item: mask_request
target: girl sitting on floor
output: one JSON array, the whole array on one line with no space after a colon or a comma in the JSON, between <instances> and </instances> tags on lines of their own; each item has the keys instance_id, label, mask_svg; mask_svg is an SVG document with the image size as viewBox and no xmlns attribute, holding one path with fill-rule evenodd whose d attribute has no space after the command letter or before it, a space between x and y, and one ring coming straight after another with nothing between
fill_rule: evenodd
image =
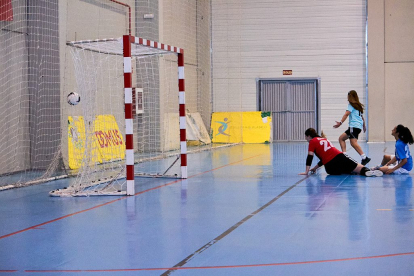
<instances>
[{"instance_id":1,"label":"girl sitting on floor","mask_svg":"<svg viewBox=\"0 0 414 276\"><path fill-rule=\"evenodd\" d=\"M387 174L408 174L412 170L413 166L413 161L410 152L408 144L413 144L414 142L413 137L410 130L406 127L401 124L393 128L392 133L396 141L395 146L395 155L384 155L380 166L371 169L378 169Z\"/></svg>"}]
</instances>

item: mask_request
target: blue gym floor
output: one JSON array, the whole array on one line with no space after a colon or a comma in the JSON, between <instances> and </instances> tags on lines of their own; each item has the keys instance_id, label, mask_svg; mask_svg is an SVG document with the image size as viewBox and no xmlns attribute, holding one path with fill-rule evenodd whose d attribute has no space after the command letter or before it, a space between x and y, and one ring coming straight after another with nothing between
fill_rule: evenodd
<instances>
[{"instance_id":1,"label":"blue gym floor","mask_svg":"<svg viewBox=\"0 0 414 276\"><path fill-rule=\"evenodd\" d=\"M391 175L369 178L357 175L328 176L322 169L315 175L305 177L297 174L304 171L308 143L276 143L272 144L245 144L196 153L188 155L189 175L188 180L136 178L136 196L124 197L95 197L61 198L49 197L48 191L68 185L68 179L22 188L0 191L0 275L307 275L414 275L414 217L412 175L400 176ZM360 144L372 160L367 166L378 165L384 153L394 153L394 142L373 144ZM354 149L348 148L348 154L360 161Z\"/></svg>"}]
</instances>

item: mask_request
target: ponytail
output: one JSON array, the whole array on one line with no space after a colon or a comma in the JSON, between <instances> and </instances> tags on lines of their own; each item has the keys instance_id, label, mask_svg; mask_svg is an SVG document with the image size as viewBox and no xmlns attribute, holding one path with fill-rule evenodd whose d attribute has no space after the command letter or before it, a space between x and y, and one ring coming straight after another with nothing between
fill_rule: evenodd
<instances>
[{"instance_id":1,"label":"ponytail","mask_svg":"<svg viewBox=\"0 0 414 276\"><path fill-rule=\"evenodd\" d=\"M402 125L398 125L396 129L396 131L398 134L399 139L403 141L406 144L413 144L414 142L414 140L410 130L406 127Z\"/></svg>"},{"instance_id":2,"label":"ponytail","mask_svg":"<svg viewBox=\"0 0 414 276\"><path fill-rule=\"evenodd\" d=\"M359 111L362 115L364 107L364 106L360 101L357 92L354 90L352 90L348 92L348 100L352 107Z\"/></svg>"}]
</instances>

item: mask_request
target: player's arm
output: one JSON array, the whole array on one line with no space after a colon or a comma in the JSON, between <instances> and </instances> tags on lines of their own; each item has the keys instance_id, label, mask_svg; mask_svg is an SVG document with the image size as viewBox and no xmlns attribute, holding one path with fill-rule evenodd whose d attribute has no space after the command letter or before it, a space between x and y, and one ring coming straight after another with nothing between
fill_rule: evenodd
<instances>
[{"instance_id":1,"label":"player's arm","mask_svg":"<svg viewBox=\"0 0 414 276\"><path fill-rule=\"evenodd\" d=\"M336 121L336 124L332 127L337 128L343 124L351 113L349 110L346 110L346 111L341 120L340 121Z\"/></svg>"},{"instance_id":2,"label":"player's arm","mask_svg":"<svg viewBox=\"0 0 414 276\"><path fill-rule=\"evenodd\" d=\"M311 169L310 170L311 173L316 173L316 170L323 166L323 164L321 160Z\"/></svg>"},{"instance_id":3,"label":"player's arm","mask_svg":"<svg viewBox=\"0 0 414 276\"><path fill-rule=\"evenodd\" d=\"M311 166L314 155L314 152L313 151L309 151L308 154L306 161L306 172L303 173L299 173L299 175L308 175L310 170L310 166Z\"/></svg>"}]
</instances>

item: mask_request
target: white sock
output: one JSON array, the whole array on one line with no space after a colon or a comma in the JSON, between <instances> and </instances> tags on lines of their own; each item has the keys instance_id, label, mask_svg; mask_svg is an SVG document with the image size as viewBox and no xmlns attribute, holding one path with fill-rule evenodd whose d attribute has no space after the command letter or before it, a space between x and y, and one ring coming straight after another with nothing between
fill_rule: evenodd
<instances>
[{"instance_id":1,"label":"white sock","mask_svg":"<svg viewBox=\"0 0 414 276\"><path fill-rule=\"evenodd\" d=\"M346 151L343 151L343 154L346 154Z\"/></svg>"},{"instance_id":2,"label":"white sock","mask_svg":"<svg viewBox=\"0 0 414 276\"><path fill-rule=\"evenodd\" d=\"M361 155L362 159L365 159L367 157L365 156L367 155L363 154Z\"/></svg>"}]
</instances>

